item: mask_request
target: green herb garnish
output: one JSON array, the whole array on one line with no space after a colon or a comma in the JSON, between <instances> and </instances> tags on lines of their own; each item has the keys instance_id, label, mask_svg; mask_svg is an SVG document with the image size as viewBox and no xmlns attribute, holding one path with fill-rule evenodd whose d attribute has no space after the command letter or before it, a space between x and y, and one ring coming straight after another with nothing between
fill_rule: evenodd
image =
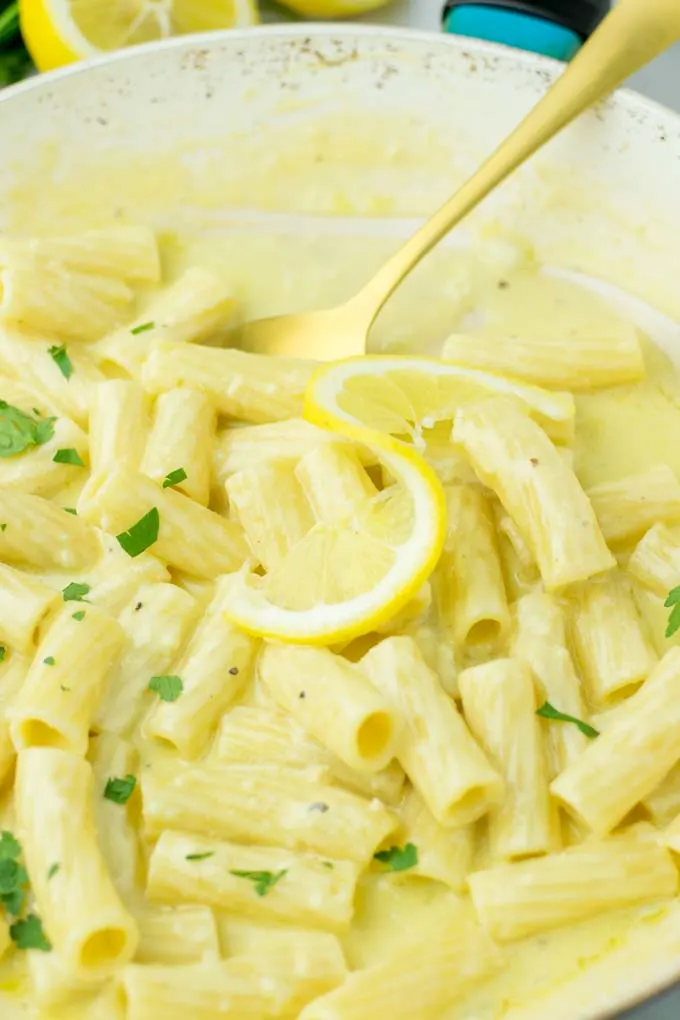
<instances>
[{"instance_id":1,"label":"green herb garnish","mask_svg":"<svg viewBox=\"0 0 680 1020\"><path fill-rule=\"evenodd\" d=\"M63 510L68 513L72 515L77 515L77 511L76 508L68 507L63 507Z\"/></svg>"},{"instance_id":2,"label":"green herb garnish","mask_svg":"<svg viewBox=\"0 0 680 1020\"><path fill-rule=\"evenodd\" d=\"M54 863L50 868L47 876L50 881L59 871L61 867L59 863Z\"/></svg>"},{"instance_id":3,"label":"green herb garnish","mask_svg":"<svg viewBox=\"0 0 680 1020\"><path fill-rule=\"evenodd\" d=\"M81 467L85 467L85 464L78 452L75 448L63 448L57 450L53 458L53 462L63 464Z\"/></svg>"},{"instance_id":4,"label":"green herb garnish","mask_svg":"<svg viewBox=\"0 0 680 1020\"><path fill-rule=\"evenodd\" d=\"M19 915L23 908L25 900L25 888L28 884L29 880L26 870L18 861L21 851L21 846L11 832L4 830L0 836L0 901L4 906L7 912L15 916Z\"/></svg>"},{"instance_id":5,"label":"green herb garnish","mask_svg":"<svg viewBox=\"0 0 680 1020\"><path fill-rule=\"evenodd\" d=\"M133 794L136 786L136 778L132 775L128 774L125 778L110 778L107 782L104 794L105 799L119 805L125 805Z\"/></svg>"},{"instance_id":6,"label":"green herb garnish","mask_svg":"<svg viewBox=\"0 0 680 1020\"><path fill-rule=\"evenodd\" d=\"M160 519L158 509L154 507L128 530L116 536L117 540L123 549L130 557L135 558L145 551L157 541L159 531Z\"/></svg>"},{"instance_id":7,"label":"green herb garnish","mask_svg":"<svg viewBox=\"0 0 680 1020\"><path fill-rule=\"evenodd\" d=\"M48 352L63 376L67 380L72 376L74 369L69 357L65 346L58 346L56 345L49 348Z\"/></svg>"},{"instance_id":8,"label":"green herb garnish","mask_svg":"<svg viewBox=\"0 0 680 1020\"><path fill-rule=\"evenodd\" d=\"M183 468L179 468L167 474L162 483L162 488L168 488L176 485L187 479L187 473Z\"/></svg>"},{"instance_id":9,"label":"green herb garnish","mask_svg":"<svg viewBox=\"0 0 680 1020\"><path fill-rule=\"evenodd\" d=\"M54 657L52 656L47 656L43 661L43 663L49 666L54 666L56 661Z\"/></svg>"},{"instance_id":10,"label":"green herb garnish","mask_svg":"<svg viewBox=\"0 0 680 1020\"><path fill-rule=\"evenodd\" d=\"M88 584L76 582L70 582L62 593L64 602L73 601L83 601L85 596L92 590Z\"/></svg>"},{"instance_id":11,"label":"green herb garnish","mask_svg":"<svg viewBox=\"0 0 680 1020\"><path fill-rule=\"evenodd\" d=\"M155 328L155 322L146 322L130 329L130 333L133 335L138 335L147 331L151 330Z\"/></svg>"},{"instance_id":12,"label":"green herb garnish","mask_svg":"<svg viewBox=\"0 0 680 1020\"><path fill-rule=\"evenodd\" d=\"M573 724L587 737L591 739L595 739L600 735L599 731L582 720L567 714L561 712L554 708L549 702L545 702L545 704L538 709L536 713L539 717L552 721Z\"/></svg>"},{"instance_id":13,"label":"green herb garnish","mask_svg":"<svg viewBox=\"0 0 680 1020\"><path fill-rule=\"evenodd\" d=\"M172 675L166 675L152 677L149 684L149 690L157 694L163 702L175 702L180 696L184 689L183 683L180 677Z\"/></svg>"},{"instance_id":14,"label":"green herb garnish","mask_svg":"<svg viewBox=\"0 0 680 1020\"><path fill-rule=\"evenodd\" d=\"M77 612L72 614L72 618L78 622L81 622L85 617L87 613L83 610Z\"/></svg>"},{"instance_id":15,"label":"green herb garnish","mask_svg":"<svg viewBox=\"0 0 680 1020\"><path fill-rule=\"evenodd\" d=\"M680 628L680 586L671 590L664 604L666 608L672 608L669 618L668 625L665 634L666 638L672 637Z\"/></svg>"},{"instance_id":16,"label":"green herb garnish","mask_svg":"<svg viewBox=\"0 0 680 1020\"><path fill-rule=\"evenodd\" d=\"M8 458L16 456L30 449L48 442L54 436L54 429L53 424L56 418L33 418L20 410L0 400L0 458Z\"/></svg>"},{"instance_id":17,"label":"green herb garnish","mask_svg":"<svg viewBox=\"0 0 680 1020\"><path fill-rule=\"evenodd\" d=\"M213 857L215 852L206 852L200 853L186 855L185 859L188 861L201 861Z\"/></svg>"},{"instance_id":18,"label":"green herb garnish","mask_svg":"<svg viewBox=\"0 0 680 1020\"><path fill-rule=\"evenodd\" d=\"M52 947L43 930L42 922L37 915L29 914L26 918L15 922L10 928L10 935L18 949L25 950L33 949L45 952L51 951Z\"/></svg>"},{"instance_id":19,"label":"green herb garnish","mask_svg":"<svg viewBox=\"0 0 680 1020\"><path fill-rule=\"evenodd\" d=\"M4 532L7 528L8 527L7 523L3 523L1 524L0 525L0 531Z\"/></svg>"},{"instance_id":20,"label":"green herb garnish","mask_svg":"<svg viewBox=\"0 0 680 1020\"><path fill-rule=\"evenodd\" d=\"M233 876L246 879L253 882L256 894L260 897L263 897L287 874L288 868L275 873L268 871L247 871L235 870L229 871Z\"/></svg>"},{"instance_id":21,"label":"green herb garnish","mask_svg":"<svg viewBox=\"0 0 680 1020\"><path fill-rule=\"evenodd\" d=\"M0 663L4 661L6 654L6 650L5 646L0 645Z\"/></svg>"},{"instance_id":22,"label":"green herb garnish","mask_svg":"<svg viewBox=\"0 0 680 1020\"><path fill-rule=\"evenodd\" d=\"M374 858L387 866L388 870L395 872L399 872L408 870L416 866L419 860L417 847L413 843L408 843L403 847L394 846L388 850L379 852L374 855Z\"/></svg>"}]
</instances>

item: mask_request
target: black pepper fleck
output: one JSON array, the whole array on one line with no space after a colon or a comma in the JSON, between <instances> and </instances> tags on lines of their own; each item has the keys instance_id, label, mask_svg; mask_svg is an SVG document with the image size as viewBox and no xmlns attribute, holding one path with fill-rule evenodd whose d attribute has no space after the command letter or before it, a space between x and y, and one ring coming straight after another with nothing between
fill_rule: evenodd
<instances>
[{"instance_id":1,"label":"black pepper fleck","mask_svg":"<svg viewBox=\"0 0 680 1020\"><path fill-rule=\"evenodd\" d=\"M305 691L301 691L299 694L299 698L300 700L304 700L306 697L306 693Z\"/></svg>"},{"instance_id":2,"label":"black pepper fleck","mask_svg":"<svg viewBox=\"0 0 680 1020\"><path fill-rule=\"evenodd\" d=\"M328 804L321 802L316 802L309 805L309 812L317 812L322 814L328 812L330 809Z\"/></svg>"},{"instance_id":3,"label":"black pepper fleck","mask_svg":"<svg viewBox=\"0 0 680 1020\"><path fill-rule=\"evenodd\" d=\"M135 610L133 611L137 612L139 611L143 608L143 604L142 602L138 602L135 607Z\"/></svg>"},{"instance_id":4,"label":"black pepper fleck","mask_svg":"<svg viewBox=\"0 0 680 1020\"><path fill-rule=\"evenodd\" d=\"M229 674L233 676L237 676L239 673L239 669L236 667L231 667L229 670Z\"/></svg>"}]
</instances>

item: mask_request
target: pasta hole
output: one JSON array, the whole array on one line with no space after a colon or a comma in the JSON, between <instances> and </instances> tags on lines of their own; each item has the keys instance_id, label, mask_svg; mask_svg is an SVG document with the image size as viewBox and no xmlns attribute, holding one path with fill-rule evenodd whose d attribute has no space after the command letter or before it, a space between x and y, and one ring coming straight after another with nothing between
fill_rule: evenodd
<instances>
[{"instance_id":1,"label":"pasta hole","mask_svg":"<svg viewBox=\"0 0 680 1020\"><path fill-rule=\"evenodd\" d=\"M465 795L465 796L450 806L446 813L450 821L458 823L461 818L471 821L475 820L484 812L487 802L488 790L484 787L480 786L471 788ZM467 824L467 820L460 823Z\"/></svg>"},{"instance_id":2,"label":"pasta hole","mask_svg":"<svg viewBox=\"0 0 680 1020\"><path fill-rule=\"evenodd\" d=\"M64 750L70 750L69 743L63 734L43 721L36 719L29 719L21 723L18 728L18 743L20 747L43 747Z\"/></svg>"},{"instance_id":3,"label":"pasta hole","mask_svg":"<svg viewBox=\"0 0 680 1020\"><path fill-rule=\"evenodd\" d=\"M90 935L82 945L80 956L81 965L88 970L97 971L110 965L117 963L127 948L127 938L125 932L116 928L104 928Z\"/></svg>"},{"instance_id":4,"label":"pasta hole","mask_svg":"<svg viewBox=\"0 0 680 1020\"><path fill-rule=\"evenodd\" d=\"M487 619L479 621L472 626L468 632L466 638L466 644L471 647L477 648L483 646L495 644L499 639L501 635L501 625L497 620Z\"/></svg>"},{"instance_id":5,"label":"pasta hole","mask_svg":"<svg viewBox=\"0 0 680 1020\"><path fill-rule=\"evenodd\" d=\"M389 714L382 712L376 712L366 718L359 730L357 736L357 747L362 758L369 759L375 758L383 753L392 736L392 724Z\"/></svg>"}]
</instances>

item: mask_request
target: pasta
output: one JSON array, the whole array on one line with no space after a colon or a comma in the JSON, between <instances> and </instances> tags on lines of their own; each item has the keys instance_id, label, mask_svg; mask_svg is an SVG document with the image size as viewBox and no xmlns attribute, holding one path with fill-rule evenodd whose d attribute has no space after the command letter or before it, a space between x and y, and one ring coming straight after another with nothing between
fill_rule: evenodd
<instances>
[{"instance_id":1,"label":"pasta","mask_svg":"<svg viewBox=\"0 0 680 1020\"><path fill-rule=\"evenodd\" d=\"M209 397L187 388L176 388L160 394L155 403L154 420L143 457L142 472L158 482L164 482L165 478L173 479L173 473L179 469L184 477L172 482L174 487L204 506L208 505L210 493L212 447L215 425L215 408Z\"/></svg>"},{"instance_id":2,"label":"pasta","mask_svg":"<svg viewBox=\"0 0 680 1020\"><path fill-rule=\"evenodd\" d=\"M660 523L680 523L680 484L671 469L664 465L660 465L642 474L628 477L616 482L599 485L589 490L588 494L607 542L614 545L622 545L642 536L647 530Z\"/></svg>"}]
</instances>

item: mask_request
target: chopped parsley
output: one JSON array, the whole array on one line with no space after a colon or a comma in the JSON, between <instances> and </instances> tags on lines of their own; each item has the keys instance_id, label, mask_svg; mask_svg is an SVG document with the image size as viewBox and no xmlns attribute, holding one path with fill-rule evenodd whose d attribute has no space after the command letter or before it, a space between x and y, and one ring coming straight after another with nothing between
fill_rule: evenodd
<instances>
[{"instance_id":1,"label":"chopped parsley","mask_svg":"<svg viewBox=\"0 0 680 1020\"><path fill-rule=\"evenodd\" d=\"M43 663L49 666L54 666L56 661L54 657L52 656L47 656L43 661Z\"/></svg>"},{"instance_id":2,"label":"chopped parsley","mask_svg":"<svg viewBox=\"0 0 680 1020\"><path fill-rule=\"evenodd\" d=\"M334 869L334 865L332 862L328 861L322 861L321 864L324 868L331 870Z\"/></svg>"},{"instance_id":3,"label":"chopped parsley","mask_svg":"<svg viewBox=\"0 0 680 1020\"><path fill-rule=\"evenodd\" d=\"M4 532L7 528L7 523L4 523L0 524L0 531Z\"/></svg>"},{"instance_id":4,"label":"chopped parsley","mask_svg":"<svg viewBox=\"0 0 680 1020\"><path fill-rule=\"evenodd\" d=\"M123 549L131 558L135 558L145 551L157 541L159 531L160 519L158 509L154 507L127 531L116 536L117 540Z\"/></svg>"},{"instance_id":5,"label":"chopped parsley","mask_svg":"<svg viewBox=\"0 0 680 1020\"><path fill-rule=\"evenodd\" d=\"M58 873L61 867L59 863L54 863L49 869L47 877L49 881Z\"/></svg>"},{"instance_id":6,"label":"chopped parsley","mask_svg":"<svg viewBox=\"0 0 680 1020\"><path fill-rule=\"evenodd\" d=\"M77 515L77 511L76 508L68 507L63 507L64 511L72 515Z\"/></svg>"},{"instance_id":7,"label":"chopped parsley","mask_svg":"<svg viewBox=\"0 0 680 1020\"><path fill-rule=\"evenodd\" d=\"M680 628L680 585L671 590L664 604L666 608L671 608L668 624L665 634L666 638L672 637Z\"/></svg>"},{"instance_id":8,"label":"chopped parsley","mask_svg":"<svg viewBox=\"0 0 680 1020\"><path fill-rule=\"evenodd\" d=\"M125 805L133 794L136 786L136 778L129 774L123 778L111 777L107 782L104 794L105 799L119 805Z\"/></svg>"},{"instance_id":9,"label":"chopped parsley","mask_svg":"<svg viewBox=\"0 0 680 1020\"><path fill-rule=\"evenodd\" d=\"M287 873L289 869L285 869L275 873L268 871L247 871L235 870L229 871L233 876L249 880L254 884L256 894L260 897L264 897Z\"/></svg>"},{"instance_id":10,"label":"chopped parsley","mask_svg":"<svg viewBox=\"0 0 680 1020\"><path fill-rule=\"evenodd\" d=\"M66 345L58 346L56 345L49 348L48 352L63 376L67 381L72 376L74 369L67 352Z\"/></svg>"},{"instance_id":11,"label":"chopped parsley","mask_svg":"<svg viewBox=\"0 0 680 1020\"><path fill-rule=\"evenodd\" d=\"M28 884L29 880L26 869L17 861L21 854L21 846L11 832L4 830L0 836L0 901L4 906L8 913L17 916L21 913L25 900L25 888Z\"/></svg>"},{"instance_id":12,"label":"chopped parsley","mask_svg":"<svg viewBox=\"0 0 680 1020\"><path fill-rule=\"evenodd\" d=\"M183 683L180 677L172 675L166 675L152 677L149 684L149 690L157 694L163 702L173 702L177 701L184 689Z\"/></svg>"},{"instance_id":13,"label":"chopped parsley","mask_svg":"<svg viewBox=\"0 0 680 1020\"><path fill-rule=\"evenodd\" d=\"M10 928L10 935L18 949L25 950L33 949L45 952L50 952L52 948L51 944L44 933L42 923L39 917L34 914L29 914L26 918L16 921Z\"/></svg>"},{"instance_id":14,"label":"chopped parsley","mask_svg":"<svg viewBox=\"0 0 680 1020\"><path fill-rule=\"evenodd\" d=\"M7 859L14 859L21 855L21 845L10 831L4 830L0 835L0 861Z\"/></svg>"},{"instance_id":15,"label":"chopped parsley","mask_svg":"<svg viewBox=\"0 0 680 1020\"><path fill-rule=\"evenodd\" d=\"M90 593L91 588L87 583L70 582L62 592L64 602L73 601L83 601L85 596Z\"/></svg>"},{"instance_id":16,"label":"chopped parsley","mask_svg":"<svg viewBox=\"0 0 680 1020\"><path fill-rule=\"evenodd\" d=\"M215 852L211 850L211 852L198 853L186 855L186 861L201 861L213 857Z\"/></svg>"},{"instance_id":17,"label":"chopped parsley","mask_svg":"<svg viewBox=\"0 0 680 1020\"><path fill-rule=\"evenodd\" d=\"M594 739L600 735L599 731L582 720L567 714L561 712L554 708L549 702L545 702L545 704L538 709L536 713L539 717L553 721L574 724L587 738Z\"/></svg>"},{"instance_id":18,"label":"chopped parsley","mask_svg":"<svg viewBox=\"0 0 680 1020\"><path fill-rule=\"evenodd\" d=\"M63 448L57 450L53 458L53 462L62 464L66 464L79 467L85 467L85 464L78 452L75 448Z\"/></svg>"},{"instance_id":19,"label":"chopped parsley","mask_svg":"<svg viewBox=\"0 0 680 1020\"><path fill-rule=\"evenodd\" d=\"M53 424L56 418L33 418L20 410L0 400L0 458L8 458L16 456L31 448L42 445L50 440L54 434Z\"/></svg>"},{"instance_id":20,"label":"chopped parsley","mask_svg":"<svg viewBox=\"0 0 680 1020\"><path fill-rule=\"evenodd\" d=\"M6 650L5 646L0 645L0 663L4 661L6 654Z\"/></svg>"},{"instance_id":21,"label":"chopped parsley","mask_svg":"<svg viewBox=\"0 0 680 1020\"><path fill-rule=\"evenodd\" d=\"M164 479L162 483L162 488L168 488L176 485L187 479L187 472L182 467L170 472Z\"/></svg>"},{"instance_id":22,"label":"chopped parsley","mask_svg":"<svg viewBox=\"0 0 680 1020\"><path fill-rule=\"evenodd\" d=\"M87 613L83 610L75 612L71 617L78 622L81 622L85 617Z\"/></svg>"},{"instance_id":23,"label":"chopped parsley","mask_svg":"<svg viewBox=\"0 0 680 1020\"><path fill-rule=\"evenodd\" d=\"M155 322L150 321L139 325L134 327L129 330L132 335L138 335L142 333L146 332L155 328Z\"/></svg>"},{"instance_id":24,"label":"chopped parsley","mask_svg":"<svg viewBox=\"0 0 680 1020\"><path fill-rule=\"evenodd\" d=\"M403 847L394 846L387 850L376 853L373 858L386 865L389 871L398 872L405 871L417 866L419 858L417 848L413 843L408 843Z\"/></svg>"}]
</instances>

